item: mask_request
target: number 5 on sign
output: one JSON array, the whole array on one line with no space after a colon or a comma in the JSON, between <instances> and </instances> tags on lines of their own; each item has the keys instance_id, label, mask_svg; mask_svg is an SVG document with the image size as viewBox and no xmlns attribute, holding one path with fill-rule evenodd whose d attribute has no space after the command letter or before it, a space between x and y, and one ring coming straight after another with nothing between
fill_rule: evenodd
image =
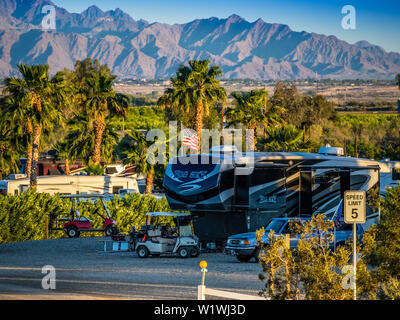
<instances>
[{"instance_id":1,"label":"number 5 on sign","mask_svg":"<svg viewBox=\"0 0 400 320\"><path fill-rule=\"evenodd\" d=\"M344 219L345 223L350 224L362 224L366 222L366 195L365 191L346 191L344 194Z\"/></svg>"}]
</instances>

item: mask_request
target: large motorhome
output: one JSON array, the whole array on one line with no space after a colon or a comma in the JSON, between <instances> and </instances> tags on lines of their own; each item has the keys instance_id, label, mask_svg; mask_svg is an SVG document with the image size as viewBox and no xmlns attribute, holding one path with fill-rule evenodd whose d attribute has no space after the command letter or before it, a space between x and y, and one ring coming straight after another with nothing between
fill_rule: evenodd
<instances>
[{"instance_id":1,"label":"large motorhome","mask_svg":"<svg viewBox=\"0 0 400 320\"><path fill-rule=\"evenodd\" d=\"M37 180L37 192L40 192L52 194L90 194L94 193L105 194L118 194L119 189L129 189L139 191L137 180L133 178L125 177L101 176L73 175L59 175L55 176L39 176ZM28 190L30 183L29 179L17 179L0 181L0 194L19 194Z\"/></svg>"},{"instance_id":2,"label":"large motorhome","mask_svg":"<svg viewBox=\"0 0 400 320\"><path fill-rule=\"evenodd\" d=\"M194 222L195 231L202 241L224 240L231 235L255 230L266 225L273 217L308 217L314 214L321 213L331 217L337 209L345 190L363 190L367 192L369 203L367 207L368 226L377 221L378 209L373 204L374 197L379 196L380 182L378 161L340 156L340 148L322 148L319 154L291 152L269 152L241 153L220 147L220 152L211 152L207 154L181 156L171 160L167 167L164 179L167 200L172 210L189 210L196 218Z\"/></svg>"}]
</instances>

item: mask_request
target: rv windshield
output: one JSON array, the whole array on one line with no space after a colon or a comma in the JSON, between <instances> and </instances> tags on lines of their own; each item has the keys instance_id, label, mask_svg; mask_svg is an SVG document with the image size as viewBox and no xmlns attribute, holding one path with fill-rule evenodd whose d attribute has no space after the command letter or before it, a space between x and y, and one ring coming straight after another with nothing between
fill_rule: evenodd
<instances>
[{"instance_id":1,"label":"rv windshield","mask_svg":"<svg viewBox=\"0 0 400 320\"><path fill-rule=\"evenodd\" d=\"M284 225L286 221L284 220L277 220L273 219L267 226L265 229L265 234L268 234L271 230L277 233L281 230L282 226Z\"/></svg>"}]
</instances>

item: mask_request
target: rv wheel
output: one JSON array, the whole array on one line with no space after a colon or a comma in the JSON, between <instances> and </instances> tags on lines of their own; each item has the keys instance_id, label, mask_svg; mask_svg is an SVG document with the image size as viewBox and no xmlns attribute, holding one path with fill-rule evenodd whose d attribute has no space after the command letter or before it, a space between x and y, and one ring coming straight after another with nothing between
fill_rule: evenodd
<instances>
[{"instance_id":1,"label":"rv wheel","mask_svg":"<svg viewBox=\"0 0 400 320\"><path fill-rule=\"evenodd\" d=\"M67 231L67 234L69 238L75 238L79 237L80 233L76 226L71 226L69 227L68 227L66 231Z\"/></svg>"},{"instance_id":2,"label":"rv wheel","mask_svg":"<svg viewBox=\"0 0 400 320\"><path fill-rule=\"evenodd\" d=\"M139 246L137 250L137 253L140 258L147 258L149 255L149 250L144 246Z\"/></svg>"},{"instance_id":3,"label":"rv wheel","mask_svg":"<svg viewBox=\"0 0 400 320\"><path fill-rule=\"evenodd\" d=\"M192 248L190 256L193 257L198 257L200 253L200 251L198 247L192 247L191 250Z\"/></svg>"},{"instance_id":4,"label":"rv wheel","mask_svg":"<svg viewBox=\"0 0 400 320\"><path fill-rule=\"evenodd\" d=\"M186 247L181 247L180 249L179 247L178 253L181 258L188 258L190 254L191 251L190 248Z\"/></svg>"}]
</instances>

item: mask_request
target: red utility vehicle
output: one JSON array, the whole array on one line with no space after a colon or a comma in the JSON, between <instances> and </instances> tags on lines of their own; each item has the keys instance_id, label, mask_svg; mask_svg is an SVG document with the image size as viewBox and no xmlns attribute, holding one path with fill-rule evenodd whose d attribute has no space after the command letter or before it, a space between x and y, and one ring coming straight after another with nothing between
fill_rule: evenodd
<instances>
[{"instance_id":1,"label":"red utility vehicle","mask_svg":"<svg viewBox=\"0 0 400 320\"><path fill-rule=\"evenodd\" d=\"M73 204L70 213L70 217L60 218L59 217L59 221L66 222L62 228L67 234L71 238L79 237L81 232L104 232L108 236L118 234L118 230L116 221L112 217L108 209L104 200L108 197L104 195L94 194L89 195L87 194L83 194L79 195L63 195L59 197L66 198L70 198ZM76 205L79 199L97 199L102 202L105 214L96 209L95 214L99 215L103 219L103 224L102 228L93 228L92 221L86 217L80 215L79 211L76 209Z\"/></svg>"}]
</instances>

